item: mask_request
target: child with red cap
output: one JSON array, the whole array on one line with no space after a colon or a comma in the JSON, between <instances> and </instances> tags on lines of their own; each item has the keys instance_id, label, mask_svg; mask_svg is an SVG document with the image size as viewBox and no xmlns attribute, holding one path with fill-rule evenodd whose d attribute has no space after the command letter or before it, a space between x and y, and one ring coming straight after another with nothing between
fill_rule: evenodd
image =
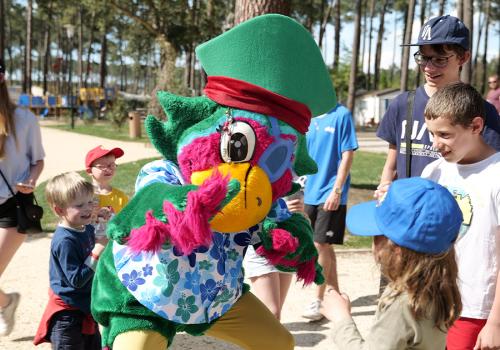
<instances>
[{"instance_id":1,"label":"child with red cap","mask_svg":"<svg viewBox=\"0 0 500 350\"><path fill-rule=\"evenodd\" d=\"M104 149L101 145L90 150L87 154L85 160L85 165L87 173L91 176L94 187L94 192L98 199L98 207L96 231L97 236L105 234L106 225L105 224L111 217L119 212L128 202L128 197L123 191L111 186L111 182L116 172L116 159L123 156L124 152L121 148Z\"/></svg>"}]
</instances>

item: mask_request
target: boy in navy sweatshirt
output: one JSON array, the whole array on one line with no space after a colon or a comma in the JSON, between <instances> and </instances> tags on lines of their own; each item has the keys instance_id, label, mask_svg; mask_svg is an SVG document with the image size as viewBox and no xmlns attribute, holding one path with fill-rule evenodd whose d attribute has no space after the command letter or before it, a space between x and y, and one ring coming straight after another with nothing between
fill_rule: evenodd
<instances>
[{"instance_id":1,"label":"boy in navy sweatshirt","mask_svg":"<svg viewBox=\"0 0 500 350\"><path fill-rule=\"evenodd\" d=\"M51 342L53 349L101 349L99 330L90 313L90 304L92 281L99 256L106 244L107 238L102 238L96 241L94 228L90 223L95 210L93 198L93 185L76 173L65 173L55 177L47 183L46 192L47 200L52 209L61 220L52 238L49 268L50 285L49 294L49 300L34 340L35 345L45 342Z\"/></svg>"}]
</instances>

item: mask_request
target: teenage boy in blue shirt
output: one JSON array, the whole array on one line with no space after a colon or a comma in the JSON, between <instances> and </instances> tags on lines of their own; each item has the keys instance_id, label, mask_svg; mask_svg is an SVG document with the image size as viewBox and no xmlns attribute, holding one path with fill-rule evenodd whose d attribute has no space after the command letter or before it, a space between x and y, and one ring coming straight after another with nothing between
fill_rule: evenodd
<instances>
[{"instance_id":1,"label":"teenage boy in blue shirt","mask_svg":"<svg viewBox=\"0 0 500 350\"><path fill-rule=\"evenodd\" d=\"M327 285L339 291L336 260L333 244L343 244L345 227L346 209L350 179L349 173L353 160L354 152L358 147L352 115L350 111L341 104L337 104L333 109L326 114L313 118L306 136L308 150L310 155L318 165L318 170L316 174L307 176L304 193L305 211L311 221L314 232L314 243L318 251L318 261L322 268L327 283L317 286L315 298L303 313L303 317L312 320L320 320L323 316L320 309Z\"/></svg>"}]
</instances>

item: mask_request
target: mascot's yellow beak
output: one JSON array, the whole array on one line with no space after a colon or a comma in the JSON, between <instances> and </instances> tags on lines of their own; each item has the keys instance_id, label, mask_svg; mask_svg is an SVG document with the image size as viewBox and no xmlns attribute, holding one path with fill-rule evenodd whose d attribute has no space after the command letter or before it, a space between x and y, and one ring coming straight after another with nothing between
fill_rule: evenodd
<instances>
[{"instance_id":1,"label":"mascot's yellow beak","mask_svg":"<svg viewBox=\"0 0 500 350\"><path fill-rule=\"evenodd\" d=\"M216 168L192 173L191 178L192 185L201 185L213 172L217 170L224 175L228 175L233 179L240 181L240 193L225 206L221 210L210 222L211 228L216 231L226 233L240 232L249 228L255 225L264 219L270 210L272 202L272 187L267 175L260 167L256 166L252 167L250 163L223 163Z\"/></svg>"}]
</instances>

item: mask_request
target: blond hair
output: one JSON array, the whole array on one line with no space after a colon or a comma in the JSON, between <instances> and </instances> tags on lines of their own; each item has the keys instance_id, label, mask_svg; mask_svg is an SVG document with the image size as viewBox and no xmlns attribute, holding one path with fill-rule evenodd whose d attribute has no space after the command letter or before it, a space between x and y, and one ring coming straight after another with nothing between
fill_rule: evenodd
<instances>
[{"instance_id":1,"label":"blond hair","mask_svg":"<svg viewBox=\"0 0 500 350\"><path fill-rule=\"evenodd\" d=\"M15 139L16 136L14 118L16 106L10 99L6 83L4 79L0 79L0 160L5 156L5 146L8 135L12 135Z\"/></svg>"},{"instance_id":2,"label":"blond hair","mask_svg":"<svg viewBox=\"0 0 500 350\"><path fill-rule=\"evenodd\" d=\"M73 201L84 196L93 196L94 192L93 185L79 174L75 172L67 172L53 177L47 184L45 191L46 198L51 207L65 208Z\"/></svg>"},{"instance_id":3,"label":"blond hair","mask_svg":"<svg viewBox=\"0 0 500 350\"><path fill-rule=\"evenodd\" d=\"M378 256L382 274L389 279L389 285L394 292L385 296L381 301L382 305L390 303L392 299L406 291L409 299L409 305L415 319L429 318L433 320L436 327L444 331L448 329L459 316L462 309L461 299L457 283L458 273L454 248L452 247L445 252L438 254L429 254L421 253L399 246L387 239Z\"/></svg>"}]
</instances>

